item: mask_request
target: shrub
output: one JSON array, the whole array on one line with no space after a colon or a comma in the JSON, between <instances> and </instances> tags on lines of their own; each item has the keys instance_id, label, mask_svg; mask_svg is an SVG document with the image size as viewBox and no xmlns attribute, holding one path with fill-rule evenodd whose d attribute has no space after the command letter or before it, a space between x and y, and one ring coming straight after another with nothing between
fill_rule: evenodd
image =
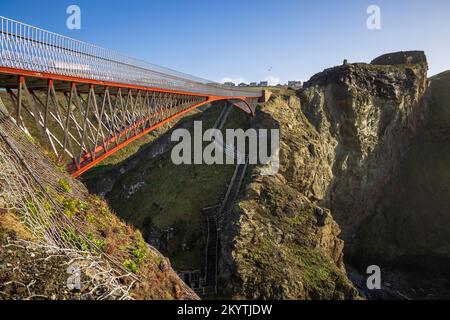
<instances>
[{"instance_id":1,"label":"shrub","mask_svg":"<svg viewBox=\"0 0 450 320\"><path fill-rule=\"evenodd\" d=\"M58 181L58 183L62 190L67 193L71 193L72 191L72 190L69 183L66 179L63 178Z\"/></svg>"},{"instance_id":2,"label":"shrub","mask_svg":"<svg viewBox=\"0 0 450 320\"><path fill-rule=\"evenodd\" d=\"M137 269L138 269L136 264L133 260L129 259L126 259L124 262L124 267L129 271L133 273L137 273Z\"/></svg>"}]
</instances>

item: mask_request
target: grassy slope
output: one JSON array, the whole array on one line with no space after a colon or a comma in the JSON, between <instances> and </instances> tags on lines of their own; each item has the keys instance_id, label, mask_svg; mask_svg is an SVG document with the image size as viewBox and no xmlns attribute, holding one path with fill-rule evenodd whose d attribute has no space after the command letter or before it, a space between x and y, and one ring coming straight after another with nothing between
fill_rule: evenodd
<instances>
[{"instance_id":1,"label":"grassy slope","mask_svg":"<svg viewBox=\"0 0 450 320\"><path fill-rule=\"evenodd\" d=\"M69 183L61 181L65 191L59 194L60 199L64 206L64 214L77 225L82 225L83 229L91 231L85 235L102 251L112 257L127 270L138 275L142 281L134 285L131 290L132 297L139 299L167 299L184 298L179 290L182 286L180 281L172 271L166 267L167 263L163 257L147 247L140 232L124 222L115 215L104 201L95 196L89 196L84 200L77 200L79 195L74 195ZM35 241L13 211L2 211L0 213L0 256L7 250L1 246L6 242L6 239ZM51 274L46 272L35 275L33 271L23 277L29 281L36 279L39 283L54 282L52 292L58 300L66 298L67 292L65 283L58 283L51 269ZM82 240L72 228L66 230L65 235L78 244L77 250L96 252L86 241ZM37 264L41 268L42 262L23 255L18 250L16 258L23 259L22 266ZM16 279L14 273L4 273L0 279L3 283ZM130 280L124 279L126 285L131 285ZM0 294L3 289L0 285ZM77 298L73 296L69 298Z\"/></svg>"},{"instance_id":2,"label":"grassy slope","mask_svg":"<svg viewBox=\"0 0 450 320\"><path fill-rule=\"evenodd\" d=\"M64 205L65 212L68 217L92 232L92 234L86 234L97 246L109 255L113 256L122 266L130 271L139 275L144 280L133 288L132 293L135 298L156 299L166 299L181 298L180 281L172 271L164 266L168 264L162 256L148 249L140 232L120 219L110 208L107 203L95 196L87 195L86 200L79 200L82 195L74 194L70 187L69 176L66 180L59 181L65 192L59 194L60 200ZM23 227L18 219L14 220L13 212L0 212L0 238L6 237L29 240L27 234L22 232ZM156 136L167 130L167 126L136 141L107 159L100 167L107 165L115 165L138 150L142 145L154 140ZM6 93L1 92L0 97L7 108L11 110L12 104ZM24 120L33 135L34 120L26 116ZM48 155L48 153L43 146L45 142L33 138L33 142L40 146L43 152ZM78 249L90 250L88 244L81 241ZM72 236L77 236L70 230L66 231ZM47 275L42 275L44 280Z\"/></svg>"},{"instance_id":3,"label":"grassy slope","mask_svg":"<svg viewBox=\"0 0 450 320\"><path fill-rule=\"evenodd\" d=\"M204 220L200 210L204 207L216 204L224 194L226 185L229 181L234 171L234 165L183 165L177 166L172 163L169 152L141 163L117 182L108 197L113 208L127 221L141 229L145 235L151 226L161 230L174 227L174 238L169 241L167 253L175 267L182 269L201 269L203 265L203 254L204 248L201 240L204 227ZM200 118L203 122L203 130L212 127L220 112L220 108L211 108L203 113ZM225 127L240 127L248 118L241 110L233 109ZM126 189L137 182L142 182L146 184L128 199L125 198ZM185 251L181 249L183 241L189 246Z\"/></svg>"}]
</instances>

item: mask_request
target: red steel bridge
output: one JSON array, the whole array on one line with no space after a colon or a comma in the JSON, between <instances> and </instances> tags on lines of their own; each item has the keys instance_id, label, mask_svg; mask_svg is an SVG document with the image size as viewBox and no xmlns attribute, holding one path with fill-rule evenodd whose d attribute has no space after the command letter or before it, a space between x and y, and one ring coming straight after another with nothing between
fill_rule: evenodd
<instances>
[{"instance_id":1,"label":"red steel bridge","mask_svg":"<svg viewBox=\"0 0 450 320\"><path fill-rule=\"evenodd\" d=\"M119 53L44 30L0 16L1 23L0 54L0 95L9 99L8 104L0 102L0 108L12 118L14 122L32 138L45 145L58 159L70 159L66 169L75 177L80 175L126 145L168 122L183 115L200 106L220 100L227 101L249 114L254 114L257 102L262 95L261 91L238 88L229 88L213 82L135 59Z\"/></svg>"}]
</instances>

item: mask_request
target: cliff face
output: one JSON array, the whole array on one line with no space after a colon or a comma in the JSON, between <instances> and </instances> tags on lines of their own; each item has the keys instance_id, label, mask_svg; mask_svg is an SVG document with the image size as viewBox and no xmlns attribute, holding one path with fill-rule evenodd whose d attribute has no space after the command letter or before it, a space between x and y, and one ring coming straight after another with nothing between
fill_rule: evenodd
<instances>
[{"instance_id":1,"label":"cliff face","mask_svg":"<svg viewBox=\"0 0 450 320\"><path fill-rule=\"evenodd\" d=\"M178 271L204 270L205 226L202 208L217 204L220 199L226 191L226 185L233 175L234 165L175 165L171 159L171 149L177 143L171 141L172 129L153 142L141 148L138 152L128 159L110 168L104 168L99 172L92 171L85 176L85 180L90 188L105 195L111 206L119 216L142 231L145 240L169 257L174 267ZM174 129L184 128L193 133L193 127L194 121L201 121L204 130L212 127L220 114L222 109L222 104L216 103L205 111L191 114L174 125ZM250 119L235 107L230 113L227 124L233 127L242 127L241 121ZM111 183L97 183L101 181ZM108 180L104 181L105 176Z\"/></svg>"},{"instance_id":2,"label":"cliff face","mask_svg":"<svg viewBox=\"0 0 450 320\"><path fill-rule=\"evenodd\" d=\"M413 294L425 286L433 287L428 280L417 284L417 277L438 276L448 273L450 221L450 190L448 186L450 179L450 122L450 77L448 72L427 80L428 67L424 53L415 51L387 54L376 59L370 64L347 64L326 70L312 77L296 95L274 94L255 117L255 127L281 128L280 171L275 177L261 177L258 168L254 168L248 178L246 190L234 213L228 217L222 240L222 270L227 290L236 297L269 298L351 298L355 296L346 278L342 261L344 242L346 259L362 270L373 264L380 265L386 277L399 283L398 290ZM434 287L443 290L441 282ZM417 273L406 276L406 271Z\"/></svg>"},{"instance_id":3,"label":"cliff face","mask_svg":"<svg viewBox=\"0 0 450 320\"><path fill-rule=\"evenodd\" d=\"M370 217L384 212L378 200L384 197L386 184L393 176L414 138L420 131L424 124L428 109L423 97L428 87L427 66L425 56L417 57L415 52L414 57L404 61L420 61L414 64L384 65L351 64L327 70L315 76L305 84L305 88L301 93L301 106L304 113L319 133L322 141L326 142L326 152L331 173L330 178L326 183L328 187L317 195L323 205L331 209L343 230L343 237L350 252L355 249L358 242L358 231ZM387 56L376 59L377 63L394 61L399 62L396 54L392 60Z\"/></svg>"},{"instance_id":4,"label":"cliff face","mask_svg":"<svg viewBox=\"0 0 450 320\"><path fill-rule=\"evenodd\" d=\"M421 105L427 112L425 122L411 142L404 155L400 160L395 170L384 186L381 196L376 201L376 211L361 225L359 233L359 247L358 252L367 252L367 258L383 258L387 260L396 260L400 263L408 265L412 269L421 268L435 275L448 276L450 248L449 244L450 224L450 118L450 75L445 73L431 78L430 86L425 98L425 105Z\"/></svg>"},{"instance_id":5,"label":"cliff face","mask_svg":"<svg viewBox=\"0 0 450 320\"><path fill-rule=\"evenodd\" d=\"M271 100L262 107L255 117L252 125L256 128L281 128L280 162L281 168L275 177L264 177L260 175L261 167L253 167L248 174L244 197L237 205L233 213L225 217L224 229L221 235L222 252L220 266L224 292L236 298L277 299L354 299L358 294L347 278L343 264L343 241L338 238L340 230L327 209L320 207L315 200L314 194L325 188L324 182L330 177L331 173L326 167L327 162L323 155L320 137L304 116L300 108L299 101L295 96L287 97L274 95Z\"/></svg>"},{"instance_id":6,"label":"cliff face","mask_svg":"<svg viewBox=\"0 0 450 320\"><path fill-rule=\"evenodd\" d=\"M326 152L331 173L327 188L323 194L317 193L322 205L330 209L343 231L342 236L346 243L346 255L359 266L385 263L399 265L423 274L448 274L450 248L448 244L450 203L450 194L448 186L450 167L449 137L449 101L450 84L447 72L428 80L426 58L422 52L402 52L382 56L374 60L371 65L357 64L343 66L324 71L311 79L300 94L302 110L326 144Z\"/></svg>"}]
</instances>

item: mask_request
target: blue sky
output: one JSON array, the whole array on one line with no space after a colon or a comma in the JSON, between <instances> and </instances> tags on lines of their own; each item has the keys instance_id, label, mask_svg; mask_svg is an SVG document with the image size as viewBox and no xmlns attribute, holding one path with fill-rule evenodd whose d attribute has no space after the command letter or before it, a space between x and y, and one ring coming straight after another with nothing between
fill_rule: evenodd
<instances>
[{"instance_id":1,"label":"blue sky","mask_svg":"<svg viewBox=\"0 0 450 320\"><path fill-rule=\"evenodd\" d=\"M5 1L0 2L0 15L8 17L75 38L120 51L150 62L220 82L225 79L252 81L268 79L272 81L305 80L325 68L342 63L345 58L352 62L368 62L378 55L392 51L417 49L426 51L430 64L430 76L450 68L450 1L446 0L312 0L308 1L296 0L143 0L85 0L81 1L71 0L35 0ZM66 8L73 3L81 8L81 30L67 30L66 25ZM374 4L381 8L381 30L370 30L366 27L367 7Z\"/></svg>"}]
</instances>

